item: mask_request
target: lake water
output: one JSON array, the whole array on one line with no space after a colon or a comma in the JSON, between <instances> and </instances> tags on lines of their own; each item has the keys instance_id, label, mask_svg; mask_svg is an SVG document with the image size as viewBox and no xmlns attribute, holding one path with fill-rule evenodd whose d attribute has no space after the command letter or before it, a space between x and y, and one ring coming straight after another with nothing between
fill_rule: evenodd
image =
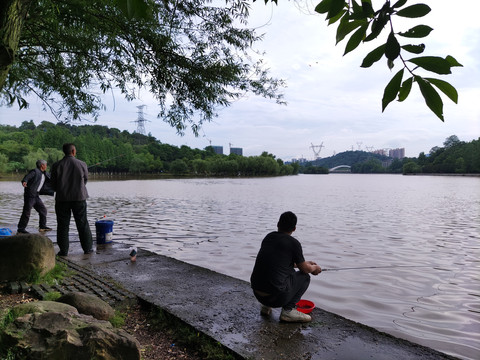
<instances>
[{"instance_id":1,"label":"lake water","mask_svg":"<svg viewBox=\"0 0 480 360\"><path fill-rule=\"evenodd\" d=\"M297 231L292 235L301 241L306 259L315 261L325 269L332 269L312 278L310 287L304 298L314 301L317 306L389 333L465 359L480 359L480 178L467 177L331 174L327 175L303 175L287 177L239 179L181 179L102 181L91 180L88 185L90 196L88 203L92 232L97 219L105 218L115 220L113 240L127 243L248 281L262 239L269 232L275 230L279 214L290 209L298 215ZM0 224L16 224L21 213L22 189L19 182L0 182ZM53 197L43 197L49 210L49 225L55 228ZM38 217L34 211L29 225L33 229L38 223Z\"/></svg>"}]
</instances>

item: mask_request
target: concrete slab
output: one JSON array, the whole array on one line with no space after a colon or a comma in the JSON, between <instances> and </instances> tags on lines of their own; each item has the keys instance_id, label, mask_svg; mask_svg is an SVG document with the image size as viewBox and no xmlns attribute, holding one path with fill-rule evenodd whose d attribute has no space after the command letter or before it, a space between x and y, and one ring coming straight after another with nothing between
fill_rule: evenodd
<instances>
[{"instance_id":1,"label":"concrete slab","mask_svg":"<svg viewBox=\"0 0 480 360\"><path fill-rule=\"evenodd\" d=\"M90 255L83 255L78 242L73 241L68 259L100 276L110 278L141 298L156 305L218 341L242 357L248 359L320 359L324 360L373 359L379 360L408 359L456 359L434 350L405 340L399 339L371 328L318 308L312 312L313 322L306 324L289 324L279 322L280 309L275 309L270 317L260 316L260 307L253 295L249 283L213 271L167 257L140 250L136 262L131 262L129 256L129 247L115 242L97 247L97 251Z\"/></svg>"}]
</instances>

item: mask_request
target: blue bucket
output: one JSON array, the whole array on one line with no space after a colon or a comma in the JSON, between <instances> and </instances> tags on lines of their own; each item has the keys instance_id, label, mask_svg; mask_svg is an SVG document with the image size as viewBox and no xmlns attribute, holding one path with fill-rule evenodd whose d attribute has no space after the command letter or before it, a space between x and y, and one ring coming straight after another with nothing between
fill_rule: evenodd
<instances>
[{"instance_id":1,"label":"blue bucket","mask_svg":"<svg viewBox=\"0 0 480 360\"><path fill-rule=\"evenodd\" d=\"M0 228L0 238L1 238L5 237L10 236L12 235L12 231L8 228Z\"/></svg>"},{"instance_id":2,"label":"blue bucket","mask_svg":"<svg viewBox=\"0 0 480 360\"><path fill-rule=\"evenodd\" d=\"M96 240L97 244L101 244L112 243L113 227L114 222L111 220L100 220L95 222L96 230Z\"/></svg>"}]
</instances>

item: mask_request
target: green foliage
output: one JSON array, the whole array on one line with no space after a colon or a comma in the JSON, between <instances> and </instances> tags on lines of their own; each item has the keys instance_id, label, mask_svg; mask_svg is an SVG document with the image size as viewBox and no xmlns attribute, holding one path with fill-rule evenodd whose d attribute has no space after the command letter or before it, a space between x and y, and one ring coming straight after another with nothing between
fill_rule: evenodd
<instances>
[{"instance_id":1,"label":"green foliage","mask_svg":"<svg viewBox=\"0 0 480 360\"><path fill-rule=\"evenodd\" d=\"M319 159L312 162L312 165L325 167L329 169L333 168L340 165L347 165L352 167L357 164L365 162L372 158L380 161L384 161L388 160L388 157L378 154L370 153L363 151L347 151L334 155L336 156L325 158Z\"/></svg>"},{"instance_id":2,"label":"green foliage","mask_svg":"<svg viewBox=\"0 0 480 360\"><path fill-rule=\"evenodd\" d=\"M255 31L244 26L248 17L248 4L246 0L233 0L215 5L208 1L134 0L46 0L31 1L21 32L20 44L0 93L3 104L24 108L28 107L28 95L36 95L59 121L66 123L87 117L96 119L105 107L102 103L101 94L117 88L127 100L134 100L142 88L152 93L160 107L158 116L182 134L189 126L196 135L201 126L215 117L218 108L224 107L249 92L283 104L280 88L284 86L283 81L271 78L261 61L256 62L251 55L251 46L262 38ZM59 147L52 142L50 147Z\"/></svg>"},{"instance_id":3,"label":"green foliage","mask_svg":"<svg viewBox=\"0 0 480 360\"><path fill-rule=\"evenodd\" d=\"M228 156L215 154L209 146L205 150L193 149L187 146L178 147L167 144L163 144L151 136L146 136L136 133L132 134L103 126L76 126L61 124L56 126L50 123L42 122L37 128L32 128L30 123L25 122L27 126L22 126L23 130L10 126L0 125L0 169L4 172L19 170L26 171L35 167L35 162L40 158L45 158L49 166L64 156L60 149L63 143L61 137L77 145L77 157L89 164L89 172L93 173L166 174L196 176L262 176L293 175L298 174L298 167L284 164L281 159L275 159L274 155L264 152L261 156L245 157L233 154ZM29 151L22 157L21 162L10 161L19 157L13 150L24 153L24 148ZM20 143L10 139L19 139ZM55 148L51 145L56 144L59 148Z\"/></svg>"},{"instance_id":4,"label":"green foliage","mask_svg":"<svg viewBox=\"0 0 480 360\"><path fill-rule=\"evenodd\" d=\"M121 328L125 324L125 320L127 315L125 312L120 312L122 311L115 310L115 313L113 317L109 319L109 321L112 325L113 327L117 328Z\"/></svg>"},{"instance_id":5,"label":"green foliage","mask_svg":"<svg viewBox=\"0 0 480 360\"><path fill-rule=\"evenodd\" d=\"M42 300L47 301L54 301L58 300L61 296L61 293L56 291L46 293L43 297Z\"/></svg>"},{"instance_id":6,"label":"green foliage","mask_svg":"<svg viewBox=\"0 0 480 360\"><path fill-rule=\"evenodd\" d=\"M325 167L319 166L308 165L303 169L303 173L306 174L327 174L329 173L329 169Z\"/></svg>"},{"instance_id":7,"label":"green foliage","mask_svg":"<svg viewBox=\"0 0 480 360\"><path fill-rule=\"evenodd\" d=\"M411 159L404 166L403 173L450 174L480 174L480 138L467 143L460 141L457 136L453 135L445 139L444 147L433 147L428 155L421 153L417 159Z\"/></svg>"},{"instance_id":8,"label":"green foliage","mask_svg":"<svg viewBox=\"0 0 480 360\"><path fill-rule=\"evenodd\" d=\"M406 59L406 53L421 54L425 49L425 44L419 44L409 43L401 45L399 39L404 38L410 41L427 37L433 29L427 25L417 25L403 32L394 32L394 20L396 16L408 18L421 18L427 15L431 10L429 6L423 3L406 6L407 0L401 0L394 2L386 1L380 9L374 10L370 0L362 1L360 6L356 0L349 1L341 0L323 0L316 6L315 11L321 14L325 14L329 24L338 23L336 39L338 43L353 32L346 44L344 55L354 50L363 42L369 42L376 39L386 27L390 30L386 42L367 54L360 67L368 68L385 56L388 68L392 69L395 65L395 61L399 60L403 68L397 72L385 88L382 100L382 113L393 100L403 101L408 97L413 83L417 84L426 104L435 115L443 121L443 102L437 90L443 93L454 102L458 103L458 95L456 89L448 83L442 80L419 75L417 71L422 70L442 75L451 74L451 67L462 66L450 54L444 58L436 56L423 56ZM403 76L407 73L411 74L409 78L404 80Z\"/></svg>"},{"instance_id":9,"label":"green foliage","mask_svg":"<svg viewBox=\"0 0 480 360\"><path fill-rule=\"evenodd\" d=\"M390 173L417 174L422 173L471 174L480 174L480 138L472 141L468 143L460 141L457 136L453 135L447 138L443 144L444 147L436 147L432 148L429 154L420 153L417 158L392 159L386 156L362 151L349 151L337 154L334 156L315 160L300 169L300 172L311 173L311 169L320 166L330 169L340 165L346 165L351 166L352 173Z\"/></svg>"},{"instance_id":10,"label":"green foliage","mask_svg":"<svg viewBox=\"0 0 480 360\"><path fill-rule=\"evenodd\" d=\"M60 282L66 277L71 275L72 271L68 269L67 265L57 262L54 268L46 274L42 276L39 274L33 274L29 281L33 283L40 283L50 285L54 285Z\"/></svg>"}]
</instances>

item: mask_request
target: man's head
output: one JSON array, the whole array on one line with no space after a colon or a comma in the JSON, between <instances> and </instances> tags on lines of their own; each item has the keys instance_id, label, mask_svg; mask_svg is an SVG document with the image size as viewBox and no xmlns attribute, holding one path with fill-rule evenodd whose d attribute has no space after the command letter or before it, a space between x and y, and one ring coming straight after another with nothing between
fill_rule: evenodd
<instances>
[{"instance_id":1,"label":"man's head","mask_svg":"<svg viewBox=\"0 0 480 360\"><path fill-rule=\"evenodd\" d=\"M36 164L37 168L41 170L41 171L45 171L47 167L47 162L46 160L40 159L41 160L37 160Z\"/></svg>"},{"instance_id":2,"label":"man's head","mask_svg":"<svg viewBox=\"0 0 480 360\"><path fill-rule=\"evenodd\" d=\"M277 224L278 231L282 232L291 233L296 229L297 218L295 214L290 211L282 213Z\"/></svg>"},{"instance_id":3,"label":"man's head","mask_svg":"<svg viewBox=\"0 0 480 360\"><path fill-rule=\"evenodd\" d=\"M75 145L72 143L65 143L62 149L65 155L69 156L70 155L75 156L76 150Z\"/></svg>"}]
</instances>

